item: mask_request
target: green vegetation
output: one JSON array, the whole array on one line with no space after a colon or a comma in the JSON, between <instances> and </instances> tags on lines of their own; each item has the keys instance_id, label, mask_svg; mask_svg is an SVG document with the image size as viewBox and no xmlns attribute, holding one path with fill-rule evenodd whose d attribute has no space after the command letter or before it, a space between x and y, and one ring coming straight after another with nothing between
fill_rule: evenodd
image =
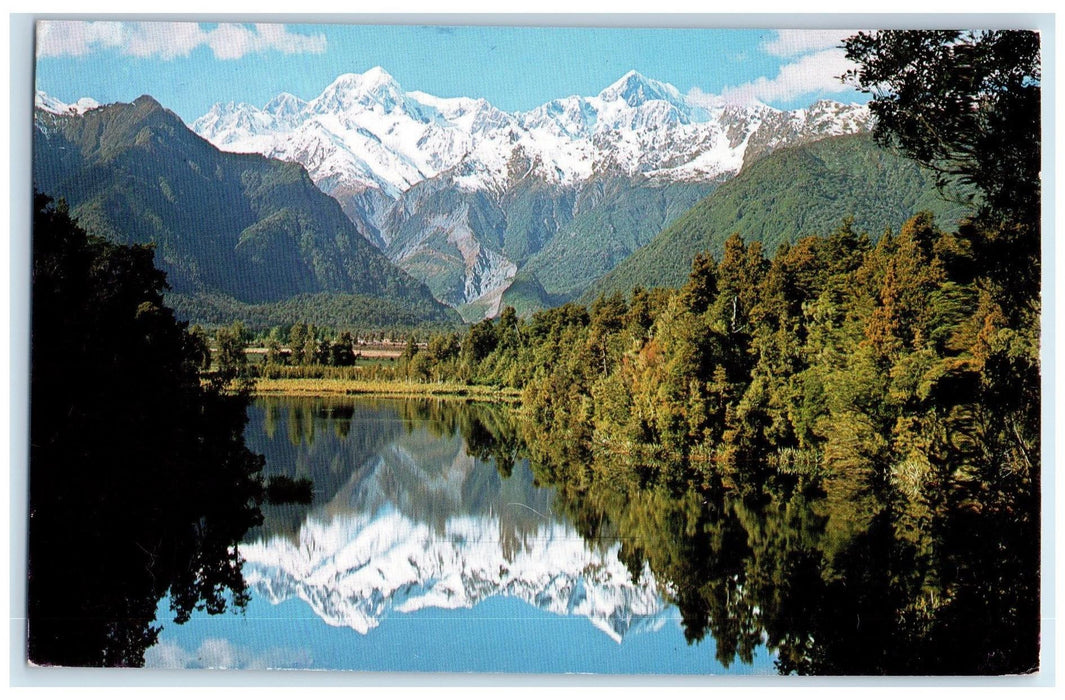
<instances>
[{"instance_id":1,"label":"green vegetation","mask_svg":"<svg viewBox=\"0 0 1065 700\"><path fill-rule=\"evenodd\" d=\"M194 322L277 319L292 323L311 308L323 307L319 314L330 319L363 312L377 301L383 306L376 318L395 311L398 323L460 321L455 313L434 300L427 288L394 266L345 215L337 202L317 189L301 166L258 156L222 153L186 128L179 118L145 95L131 104L115 104L78 116L37 112L34 142L34 177L36 188L65 199L83 226L116 243L154 244L158 263L175 295L181 295L183 316Z\"/></svg>"},{"instance_id":2,"label":"green vegetation","mask_svg":"<svg viewBox=\"0 0 1065 700\"><path fill-rule=\"evenodd\" d=\"M912 218L899 232L886 232L877 244L847 223L829 236L803 238L766 260L758 243L746 245L738 235L728 239L720 262L699 255L686 285L676 290L635 291L632 297L602 297L587 309L571 304L538 313L526 322L508 308L498 321L486 320L472 326L464 337L433 335L422 345L411 344L394 369L396 377L425 381L449 380L522 389L524 410L537 422L571 436L573 444L622 451L632 444L653 445L669 457L703 454L724 473L739 472L784 449L877 462L886 473L907 460L932 463L933 435L950 434L953 446L937 446L958 458L959 436L976 432L991 444L965 447L963 459L1004 459L1031 478L1029 458L1038 442L1038 333L1030 305L1026 324L1014 327L995 297L991 279L974 275L976 263L964 237L937 229L930 214ZM978 409L1005 421L994 435L970 425ZM860 459L839 440L878 446ZM979 235L971 222L963 228L967 237ZM1007 379L1012 390L991 389Z\"/></svg>"},{"instance_id":3,"label":"green vegetation","mask_svg":"<svg viewBox=\"0 0 1065 700\"><path fill-rule=\"evenodd\" d=\"M781 245L809 235L822 235L850 216L856 229L868 231L876 238L887 228L895 230L918 211L932 211L940 222L953 222L967 212L962 205L943 201L937 194L934 173L876 146L870 135L858 134L831 138L775 152L760 159L722 185L590 288L580 301L588 304L601 294L627 293L634 287L680 286L683 282L697 253L706 252L719 258L730 235L738 232L746 242L758 242L769 255Z\"/></svg>"},{"instance_id":4,"label":"green vegetation","mask_svg":"<svg viewBox=\"0 0 1065 700\"><path fill-rule=\"evenodd\" d=\"M982 216L1000 222L1037 221L1040 210L1041 102L1040 37L1035 31L991 31L965 32L953 31L888 31L857 34L846 42L847 57L860 65L846 76L873 99L869 106L880 124L876 132L877 142L895 147L936 173L941 186L956 181L972 186L982 197Z\"/></svg>"},{"instance_id":5,"label":"green vegetation","mask_svg":"<svg viewBox=\"0 0 1065 700\"><path fill-rule=\"evenodd\" d=\"M521 317L526 317L539 310L556 306L561 302L557 299L552 297L548 294L535 275L523 269L518 271L508 288L503 292L502 301L505 306L511 306ZM478 319L484 318L484 313Z\"/></svg>"},{"instance_id":6,"label":"green vegetation","mask_svg":"<svg viewBox=\"0 0 1065 700\"><path fill-rule=\"evenodd\" d=\"M712 189L713 185L686 183L657 184L637 179L616 178L590 184L576 201L576 214L523 268L524 272L540 280L547 295L564 301L578 297L597 279L652 240L656 235L688 210Z\"/></svg>"},{"instance_id":7,"label":"green vegetation","mask_svg":"<svg viewBox=\"0 0 1065 700\"><path fill-rule=\"evenodd\" d=\"M500 204L504 216L503 249L508 258L521 264L541 250L556 234L573 220L579 194L568 188L560 188L534 178L523 177L533 165L527 159L522 162L512 162L511 167L511 188L505 193Z\"/></svg>"},{"instance_id":8,"label":"green vegetation","mask_svg":"<svg viewBox=\"0 0 1065 700\"><path fill-rule=\"evenodd\" d=\"M261 329L289 325L299 322L335 328L358 327L364 330L391 330L393 335L419 330L426 331L456 328L461 325L456 313L439 305L361 295L323 292L315 294L300 294L279 301L252 304L239 301L230 296L215 294L166 294L166 301L183 320L206 325L223 325L239 320L250 328Z\"/></svg>"},{"instance_id":9,"label":"green vegetation","mask_svg":"<svg viewBox=\"0 0 1065 700\"><path fill-rule=\"evenodd\" d=\"M225 334L219 370L205 371L211 360L205 334L187 331L163 304L164 275L152 266L152 250L143 246L120 246L87 234L71 220L64 204L53 207L45 196L37 196L33 224L33 291L29 493L28 656L33 663L84 666L141 666L145 650L154 643L161 628L154 624L159 599L168 594L175 620L186 621L195 609L217 614L231 605L241 609L248 600L237 546L246 531L260 521L262 458L246 449L243 437L248 396L239 380L242 353L233 354L235 338Z\"/></svg>"}]
</instances>

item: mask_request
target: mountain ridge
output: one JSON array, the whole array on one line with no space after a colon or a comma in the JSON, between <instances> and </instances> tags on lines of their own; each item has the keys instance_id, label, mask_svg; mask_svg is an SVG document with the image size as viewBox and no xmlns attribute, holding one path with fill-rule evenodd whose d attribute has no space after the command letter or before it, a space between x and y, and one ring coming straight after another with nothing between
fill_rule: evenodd
<instances>
[{"instance_id":1,"label":"mountain ridge","mask_svg":"<svg viewBox=\"0 0 1065 700\"><path fill-rule=\"evenodd\" d=\"M397 268L359 232L335 200L321 193L300 164L273 160L259 154L224 153L185 126L178 116L145 94L132 102L90 108L82 112L39 108L35 111L34 186L53 197L64 198L86 229L121 243L154 243L157 263L165 272L175 295L219 294L244 303L278 302L300 294L337 293L404 301L428 319L443 320L451 316L421 284Z\"/></svg>"}]
</instances>

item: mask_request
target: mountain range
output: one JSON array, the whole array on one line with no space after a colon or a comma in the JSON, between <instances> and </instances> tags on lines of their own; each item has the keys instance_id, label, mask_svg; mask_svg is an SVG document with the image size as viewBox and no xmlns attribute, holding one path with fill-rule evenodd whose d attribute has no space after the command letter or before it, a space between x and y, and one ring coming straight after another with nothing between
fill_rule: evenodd
<instances>
[{"instance_id":1,"label":"mountain range","mask_svg":"<svg viewBox=\"0 0 1065 700\"><path fill-rule=\"evenodd\" d=\"M482 99L435 97L422 92L407 92L382 68L342 75L310 101L282 93L261 108L245 104L217 104L192 124L192 129L223 151L260 154L304 165L313 182L339 202L360 232L400 267L427 284L437 298L472 318L496 314L511 285L542 290L546 304L575 298L716 187L759 158L775 150L836 135L867 131L872 123L866 107L821 101L804 110L782 111L762 105L704 107L672 87L631 71L595 96L558 98L527 112L506 113Z\"/></svg>"},{"instance_id":2,"label":"mountain range","mask_svg":"<svg viewBox=\"0 0 1065 700\"><path fill-rule=\"evenodd\" d=\"M361 74L343 74L311 101L284 92L261 108L243 104L217 104L189 127L146 95L130 105L100 105L87 97L70 106L38 92L34 168L38 188L66 198L84 224L119 241L154 242L174 289L174 304L189 317L219 323L236 316L264 326L313 317L317 324L342 325L357 317L373 325L458 319L442 305L456 308L467 322L496 314L507 304L525 313L576 299L586 303L600 293L682 283L697 251L718 253L731 232L762 242L768 252L802 235L827 233L852 215L859 230L898 225L919 209L932 209L945 218L963 213L935 197L934 179L915 165L876 146L869 135L871 119L865 107L822 101L802 110L782 111L761 105L705 107L668 85L631 71L595 96L559 98L527 112L502 112L483 99L438 97L404 90L380 67Z\"/></svg>"}]
</instances>

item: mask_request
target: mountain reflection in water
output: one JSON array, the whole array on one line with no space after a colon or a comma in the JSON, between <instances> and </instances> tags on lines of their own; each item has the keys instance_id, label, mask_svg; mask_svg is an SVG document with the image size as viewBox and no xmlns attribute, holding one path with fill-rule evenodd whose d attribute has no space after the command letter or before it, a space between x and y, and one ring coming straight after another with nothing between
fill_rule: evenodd
<instances>
[{"instance_id":1,"label":"mountain reflection in water","mask_svg":"<svg viewBox=\"0 0 1065 700\"><path fill-rule=\"evenodd\" d=\"M267 455L267 475L288 469L287 476L314 478L316 498L309 508L266 507L266 524L242 544L245 577L251 588L275 604L291 598L303 599L326 623L366 633L389 615L427 608L469 608L492 596L510 596L554 614L585 617L617 642L633 627L654 628L664 607L649 570L635 580L617 557L619 545L611 540L586 542L569 523L553 512L551 490L536 486L527 463L514 464L503 432L507 418L502 409L441 403L360 402L355 405L316 401L265 402L254 409L248 444ZM480 446L489 453L499 447L498 464L511 474L504 479L494 460L486 461L470 454ZM255 435L255 424L265 426L262 435Z\"/></svg>"}]
</instances>

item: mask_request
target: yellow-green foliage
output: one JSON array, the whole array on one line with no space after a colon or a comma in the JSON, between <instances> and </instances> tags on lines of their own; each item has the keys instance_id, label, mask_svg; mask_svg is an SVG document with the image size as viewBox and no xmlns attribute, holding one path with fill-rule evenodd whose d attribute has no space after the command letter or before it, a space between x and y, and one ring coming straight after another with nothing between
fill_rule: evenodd
<instances>
[{"instance_id":1,"label":"yellow-green foliage","mask_svg":"<svg viewBox=\"0 0 1065 700\"><path fill-rule=\"evenodd\" d=\"M800 239L766 260L760 246L730 237L721 260L698 256L687 284L679 289L601 298L588 309L570 304L521 319L508 310L500 320L476 323L465 337L433 336L411 347L395 368L395 375L430 393L447 381L520 390L523 411L545 431L587 450L627 455L648 451L677 456L701 455L691 473L711 471L742 481L791 464L777 455L801 453L828 477L825 488L856 515L836 518L843 531L853 528L865 494L886 484L915 507L938 498L943 485L1010 473L1010 480L1030 485L1038 456L1038 353L1034 298L1010 316L996 299L993 278L979 275L980 263L970 252L970 241L985 232L970 227L964 235L938 230L930 216L921 213L895 232L886 231L875 246L847 220L831 235Z\"/></svg>"},{"instance_id":2,"label":"yellow-green foliage","mask_svg":"<svg viewBox=\"0 0 1065 700\"><path fill-rule=\"evenodd\" d=\"M262 395L321 396L334 394L347 395L367 394L381 396L413 397L426 396L459 397L477 400L514 401L519 393L512 389L469 385L458 383L425 383L409 381L369 381L339 378L259 378L255 385L255 393Z\"/></svg>"}]
</instances>

